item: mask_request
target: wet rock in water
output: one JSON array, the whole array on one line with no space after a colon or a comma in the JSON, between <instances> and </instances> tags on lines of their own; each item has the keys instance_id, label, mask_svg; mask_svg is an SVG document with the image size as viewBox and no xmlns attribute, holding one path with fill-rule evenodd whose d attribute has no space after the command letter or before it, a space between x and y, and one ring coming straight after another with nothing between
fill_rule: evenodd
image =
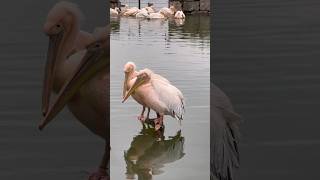
<instances>
[{"instance_id":1,"label":"wet rock in water","mask_svg":"<svg viewBox=\"0 0 320 180\"><path fill-rule=\"evenodd\" d=\"M210 0L200 0L200 11L206 11L210 12Z\"/></svg>"},{"instance_id":2,"label":"wet rock in water","mask_svg":"<svg viewBox=\"0 0 320 180\"><path fill-rule=\"evenodd\" d=\"M199 11L200 2L198 1L185 1L183 4L183 11L190 13L194 11Z\"/></svg>"}]
</instances>

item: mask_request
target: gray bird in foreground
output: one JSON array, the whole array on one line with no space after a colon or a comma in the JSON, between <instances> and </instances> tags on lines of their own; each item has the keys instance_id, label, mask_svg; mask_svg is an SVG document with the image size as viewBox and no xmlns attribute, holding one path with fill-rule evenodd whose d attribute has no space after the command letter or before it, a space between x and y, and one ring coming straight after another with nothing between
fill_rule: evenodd
<instances>
[{"instance_id":1,"label":"gray bird in foreground","mask_svg":"<svg viewBox=\"0 0 320 180\"><path fill-rule=\"evenodd\" d=\"M211 172L211 180L234 180L234 170L239 168L239 140L240 136L239 125L241 121L241 118L239 114L235 113L232 105L230 99L226 96L224 92L211 82L211 120L210 127L211 125L210 138L211 139L210 146L211 151L210 154L211 158L210 162Z\"/></svg>"}]
</instances>

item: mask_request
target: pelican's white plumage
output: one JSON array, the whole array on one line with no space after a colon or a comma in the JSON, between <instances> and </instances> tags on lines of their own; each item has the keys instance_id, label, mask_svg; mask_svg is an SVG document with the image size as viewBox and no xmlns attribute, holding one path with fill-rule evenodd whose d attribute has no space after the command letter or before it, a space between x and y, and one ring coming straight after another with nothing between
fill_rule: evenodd
<instances>
[{"instance_id":1,"label":"pelican's white plumage","mask_svg":"<svg viewBox=\"0 0 320 180\"><path fill-rule=\"evenodd\" d=\"M151 77L151 81L152 85L153 86L157 96L158 102L159 100L159 105L162 104L162 108L161 106L155 106L151 107L153 110L153 107L156 112L162 113L165 115L170 115L175 118L179 120L183 120L184 110L184 98L182 92L177 88L171 84L161 78L158 77L161 75L154 74L150 75L156 77Z\"/></svg>"},{"instance_id":2,"label":"pelican's white plumage","mask_svg":"<svg viewBox=\"0 0 320 180\"><path fill-rule=\"evenodd\" d=\"M150 13L149 17L147 18L152 19L163 19L166 17L161 13Z\"/></svg>"},{"instance_id":3,"label":"pelican's white plumage","mask_svg":"<svg viewBox=\"0 0 320 180\"><path fill-rule=\"evenodd\" d=\"M136 18L148 18L149 16L149 11L148 13L147 9L143 8L140 10L139 11L136 15L135 14Z\"/></svg>"},{"instance_id":4,"label":"pelican's white plumage","mask_svg":"<svg viewBox=\"0 0 320 180\"><path fill-rule=\"evenodd\" d=\"M185 13L184 15L183 11L178 11L176 12L174 17L177 19L185 19Z\"/></svg>"},{"instance_id":5,"label":"pelican's white plumage","mask_svg":"<svg viewBox=\"0 0 320 180\"><path fill-rule=\"evenodd\" d=\"M135 7L130 8L126 9L123 13L123 16L134 16L140 11L139 8Z\"/></svg>"}]
</instances>

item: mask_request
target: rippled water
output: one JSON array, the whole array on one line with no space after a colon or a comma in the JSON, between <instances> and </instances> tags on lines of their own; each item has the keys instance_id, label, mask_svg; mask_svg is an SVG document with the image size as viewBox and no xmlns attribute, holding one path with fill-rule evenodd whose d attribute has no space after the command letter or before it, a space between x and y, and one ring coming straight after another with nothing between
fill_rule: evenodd
<instances>
[{"instance_id":1,"label":"rippled water","mask_svg":"<svg viewBox=\"0 0 320 180\"><path fill-rule=\"evenodd\" d=\"M210 47L209 16L195 16L187 16L184 26L181 22L158 20L141 20L130 18L112 19L111 24L112 28L111 33L111 145L111 177L115 179L123 179L136 177L151 179L149 172L152 168L152 178L156 180L178 179L209 179L209 158L210 139L209 124L209 75ZM121 103L122 87L124 77L123 66L128 60L136 63L138 69L149 68L155 72L164 76L183 92L186 100L186 113L181 127L177 121L170 117L165 116L165 138L161 141L157 141L157 136L152 129L144 126L136 119L142 108L132 99L123 104ZM155 113L150 116L155 117Z\"/></svg>"}]
</instances>

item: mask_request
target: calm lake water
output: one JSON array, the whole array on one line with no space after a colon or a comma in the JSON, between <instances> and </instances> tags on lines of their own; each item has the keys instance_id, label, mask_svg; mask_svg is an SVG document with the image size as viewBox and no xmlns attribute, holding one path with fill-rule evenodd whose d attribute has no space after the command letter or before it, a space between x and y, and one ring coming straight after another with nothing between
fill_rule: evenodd
<instances>
[{"instance_id":1,"label":"calm lake water","mask_svg":"<svg viewBox=\"0 0 320 180\"><path fill-rule=\"evenodd\" d=\"M160 20L140 20L133 18L124 18L111 20L111 104L111 178L120 180L133 178L163 180L209 179L210 171L210 137L209 123L210 119L209 112L209 75L210 47L209 16L188 16L183 26L180 22ZM121 103L122 97L122 87L124 78L123 67L128 60L136 63L138 69L149 68L167 78L184 93L186 101L186 114L181 126L178 122L169 116L165 116L165 125L164 140L158 141L152 129L143 129L137 118L142 108L131 97L125 104ZM156 117L153 112L150 117ZM152 175L148 174L152 168Z\"/></svg>"},{"instance_id":2,"label":"calm lake water","mask_svg":"<svg viewBox=\"0 0 320 180\"><path fill-rule=\"evenodd\" d=\"M315 0L298 1L278 0L232 0L228 1L222 0L215 0L213 18L213 50L213 64L214 82L231 98L237 112L242 115L244 122L241 127L242 135L242 141L240 149L241 163L238 175L238 180L283 180L320 179L319 169L320 149L319 117L320 67L319 59L320 35L319 10L320 2Z\"/></svg>"},{"instance_id":3,"label":"calm lake water","mask_svg":"<svg viewBox=\"0 0 320 180\"><path fill-rule=\"evenodd\" d=\"M43 71L46 59L46 53L48 45L48 39L42 31L42 27L48 12L57 0L40 1L16 0L3 3L0 8L1 26L0 59L1 63L0 70L0 146L0 179L14 179L54 180L61 179L78 180L87 179L88 173L96 169L100 162L104 147L104 141L90 132L78 122L68 110L64 110L42 133L37 128L41 115L41 93L43 77ZM86 18L81 27L86 31L92 32L95 27L105 25L106 8L100 1L95 3L84 0L75 0L83 12Z\"/></svg>"}]
</instances>

